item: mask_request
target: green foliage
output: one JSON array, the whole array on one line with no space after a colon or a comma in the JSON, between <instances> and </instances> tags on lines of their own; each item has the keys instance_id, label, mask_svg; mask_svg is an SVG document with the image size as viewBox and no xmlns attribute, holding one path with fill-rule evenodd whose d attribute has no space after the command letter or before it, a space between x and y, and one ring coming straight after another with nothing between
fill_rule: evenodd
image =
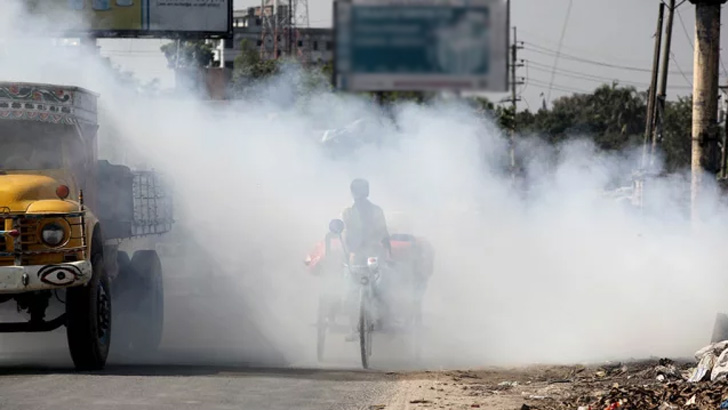
<instances>
[{"instance_id":1,"label":"green foliage","mask_svg":"<svg viewBox=\"0 0 728 410\"><path fill-rule=\"evenodd\" d=\"M692 112L692 97L680 97L677 102L666 102L664 123L663 140L660 147L664 153L665 157L665 166L668 171L672 171L687 167L690 163L691 159Z\"/></svg>"},{"instance_id":2,"label":"green foliage","mask_svg":"<svg viewBox=\"0 0 728 410\"><path fill-rule=\"evenodd\" d=\"M419 91L387 91L383 92L376 92L366 93L369 95L377 102L384 105L389 105L403 102L424 103L433 97L433 94Z\"/></svg>"},{"instance_id":3,"label":"green foliage","mask_svg":"<svg viewBox=\"0 0 728 410\"><path fill-rule=\"evenodd\" d=\"M512 105L507 107L501 106L497 106L495 112L495 114L498 121L499 126L504 130L513 130L515 126L515 111Z\"/></svg>"},{"instance_id":4,"label":"green foliage","mask_svg":"<svg viewBox=\"0 0 728 410\"><path fill-rule=\"evenodd\" d=\"M279 72L279 62L276 60L270 60L262 59L258 50L247 40L243 40L240 45L241 49L241 54L234 59L233 82L239 83L244 82L248 83L254 80L264 79L274 75Z\"/></svg>"},{"instance_id":5,"label":"green foliage","mask_svg":"<svg viewBox=\"0 0 728 410\"><path fill-rule=\"evenodd\" d=\"M203 40L196 41L175 41L165 44L160 48L167 60L169 68L200 68L210 66L213 60L214 55L212 46Z\"/></svg>"},{"instance_id":6,"label":"green foliage","mask_svg":"<svg viewBox=\"0 0 728 410\"><path fill-rule=\"evenodd\" d=\"M550 109L541 109L535 113L526 110L515 114L515 127L518 133L539 135L554 144L574 138L589 137L601 150L614 151L636 146L643 142L647 111L646 104L646 93L639 92L633 87L620 87L615 83L610 85L603 85L590 94L578 94L562 97L554 101ZM690 142L692 115L692 98L683 96L678 101L666 103L665 111L663 141L658 146L665 158L666 171L673 171L688 166L690 159ZM514 117L509 109L497 107L495 113L500 126L505 129L510 129Z\"/></svg>"},{"instance_id":7,"label":"green foliage","mask_svg":"<svg viewBox=\"0 0 728 410\"><path fill-rule=\"evenodd\" d=\"M637 142L641 136L644 129L646 110L645 96L631 87L619 87L614 84L600 86L591 94L577 94L556 99L551 109L541 109L534 115L526 114L519 118L525 120L527 124L519 124L519 131L529 131L543 135L550 142L557 143L573 137L591 136L598 147L605 150L617 150L626 148L629 144Z\"/></svg>"},{"instance_id":8,"label":"green foliage","mask_svg":"<svg viewBox=\"0 0 728 410\"><path fill-rule=\"evenodd\" d=\"M322 75L329 79L329 81L332 81L334 72L334 69L333 62L328 62L324 64L323 64L320 69Z\"/></svg>"}]
</instances>

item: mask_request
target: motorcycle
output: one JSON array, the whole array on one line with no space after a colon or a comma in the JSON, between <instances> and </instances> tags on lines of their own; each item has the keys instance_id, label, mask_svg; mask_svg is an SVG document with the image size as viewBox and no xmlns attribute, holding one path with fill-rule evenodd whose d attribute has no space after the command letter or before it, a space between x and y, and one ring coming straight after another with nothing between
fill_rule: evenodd
<instances>
[{"instance_id":1,"label":"motorcycle","mask_svg":"<svg viewBox=\"0 0 728 410\"><path fill-rule=\"evenodd\" d=\"M333 248L341 250L342 258L340 263L335 265L344 270L343 275L335 273L337 269L332 269L334 274L329 276L330 283L336 283L340 291L342 283L349 291L343 299L332 292L324 292L320 295L317 325L317 356L319 361L323 361L327 333L351 331L354 322L358 339L362 367L368 370L373 346L373 333L384 331L383 324L388 324L387 329L396 333L406 333L410 336L412 352L417 361L420 355L421 305L417 287L406 281L413 276L405 274L407 264L399 264L395 261L380 260L379 256L369 256L365 258L351 258L341 237L344 227L343 221L334 218L329 225L330 234L326 240L326 245L306 261L310 267L318 265L326 251ZM336 322L337 314L343 310L359 317L350 317L349 326L338 326ZM386 288L397 289L397 292L387 292ZM337 243L339 247L331 247L332 243ZM406 292L402 289L412 289L412 292Z\"/></svg>"}]
</instances>

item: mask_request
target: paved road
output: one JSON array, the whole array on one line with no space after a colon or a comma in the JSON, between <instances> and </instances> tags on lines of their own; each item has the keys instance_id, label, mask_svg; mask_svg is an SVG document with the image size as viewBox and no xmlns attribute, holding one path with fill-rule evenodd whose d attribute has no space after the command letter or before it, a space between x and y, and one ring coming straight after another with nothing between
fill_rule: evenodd
<instances>
[{"instance_id":1,"label":"paved road","mask_svg":"<svg viewBox=\"0 0 728 410\"><path fill-rule=\"evenodd\" d=\"M111 366L100 374L77 374L66 368L48 368L5 365L0 372L0 407L4 410L27 409L39 410L134 409L195 409L366 409L381 402L391 395L395 386L392 376L381 373L329 370L268 370L233 367L173 366Z\"/></svg>"},{"instance_id":2,"label":"paved road","mask_svg":"<svg viewBox=\"0 0 728 410\"><path fill-rule=\"evenodd\" d=\"M267 300L263 291L240 290L242 285L221 278L197 277L188 272L214 272L216 268L167 263L166 270L172 273L165 278L165 331L160 352L151 362L130 361L112 354L104 372L80 374L73 371L63 328L50 333L30 334L0 334L0 410L23 409L81 410L90 409L193 409L197 410L218 409L369 409L378 404L384 404L395 395L400 383L387 370L401 369L396 349L385 353L386 340L373 365L381 371L358 371L358 344L344 342L342 335L327 341L327 369L312 369L319 366L315 359L315 329L311 326L315 313L289 306L284 315L271 311L282 299ZM0 314L16 315L13 304L4 304ZM62 304L51 308L50 318L62 311ZM252 301L251 296L265 296Z\"/></svg>"},{"instance_id":3,"label":"paved road","mask_svg":"<svg viewBox=\"0 0 728 410\"><path fill-rule=\"evenodd\" d=\"M68 352L63 328L51 333L0 335L0 410L27 409L71 410L100 409L192 409L196 410L219 409L368 409L386 399L397 386L392 375L381 372L357 371L356 346L344 346L343 360L329 364L329 369L305 369L317 365L309 359L300 360L300 353L292 360L290 351L283 353L278 343L273 343L260 328L259 324L246 315L253 307L233 305L233 300L223 292L214 297L184 293L192 286L177 286L170 281L165 299L167 316L162 348L152 363L130 362L113 354L104 372L82 374L74 372ZM314 345L302 348L315 356ZM316 333L311 329L303 331L312 335Z\"/></svg>"},{"instance_id":4,"label":"paved road","mask_svg":"<svg viewBox=\"0 0 728 410\"><path fill-rule=\"evenodd\" d=\"M169 322L162 348L153 362L130 364L128 360L114 355L103 372L79 374L74 371L67 351L64 328L51 333L0 335L0 409L66 410L107 409L195 409L367 409L387 398L395 387L394 376L385 373L348 370L358 365L353 345L351 359L328 365L336 368L326 369L284 368L291 363L250 324L238 321L236 327L222 328L212 315L191 297L170 299ZM207 319L202 325L195 318L200 315ZM301 362L298 367L310 366L314 363Z\"/></svg>"}]
</instances>

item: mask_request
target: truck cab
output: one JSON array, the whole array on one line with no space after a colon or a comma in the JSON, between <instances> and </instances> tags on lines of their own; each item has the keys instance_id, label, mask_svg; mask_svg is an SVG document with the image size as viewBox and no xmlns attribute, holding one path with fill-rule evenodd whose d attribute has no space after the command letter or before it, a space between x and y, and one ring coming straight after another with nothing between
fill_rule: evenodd
<instances>
[{"instance_id":1,"label":"truck cab","mask_svg":"<svg viewBox=\"0 0 728 410\"><path fill-rule=\"evenodd\" d=\"M97 158L97 95L82 88L48 84L0 82L0 195L0 303L15 302L19 310L31 314L28 322L0 323L0 332L43 332L66 326L70 353L76 368L83 370L97 370L104 367L109 353L112 330L120 348L155 350L161 338L161 264L154 250L138 250L132 259L117 249L121 242L142 234L162 234L171 229L171 215L163 213L163 220L148 217L158 214L158 188L149 172L134 173L128 167L112 165ZM112 327L112 301L120 301L117 311L127 313L126 327ZM65 304L65 314L50 320L45 318L48 305L56 299ZM111 292L113 280L115 293Z\"/></svg>"}]
</instances>

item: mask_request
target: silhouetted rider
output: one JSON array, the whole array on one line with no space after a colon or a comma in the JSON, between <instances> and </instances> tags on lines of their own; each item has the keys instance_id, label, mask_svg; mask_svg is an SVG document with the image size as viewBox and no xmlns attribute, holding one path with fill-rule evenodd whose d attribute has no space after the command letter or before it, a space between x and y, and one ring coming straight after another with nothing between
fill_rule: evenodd
<instances>
[{"instance_id":1,"label":"silhouetted rider","mask_svg":"<svg viewBox=\"0 0 728 410\"><path fill-rule=\"evenodd\" d=\"M357 265L365 265L369 257L377 257L383 259L389 259L391 255L391 246L386 221L383 210L368 199L369 193L369 182L363 179L356 179L351 182L350 188L354 203L342 212L342 219L345 225L343 233L343 238L350 255L350 263ZM356 296L358 289L355 285L349 289L350 324L353 329L346 339L350 341L355 341L358 334ZM375 289L375 297L379 300L382 314L386 316L388 312L388 306Z\"/></svg>"},{"instance_id":2,"label":"silhouetted rider","mask_svg":"<svg viewBox=\"0 0 728 410\"><path fill-rule=\"evenodd\" d=\"M343 235L347 248L352 255L356 264L366 263L366 259L371 256L384 257L383 249L387 251L386 257L392 253L386 221L383 210L368 199L369 193L369 182L363 179L356 179L351 182L350 188L354 203L342 212L342 219L345 224Z\"/></svg>"}]
</instances>

